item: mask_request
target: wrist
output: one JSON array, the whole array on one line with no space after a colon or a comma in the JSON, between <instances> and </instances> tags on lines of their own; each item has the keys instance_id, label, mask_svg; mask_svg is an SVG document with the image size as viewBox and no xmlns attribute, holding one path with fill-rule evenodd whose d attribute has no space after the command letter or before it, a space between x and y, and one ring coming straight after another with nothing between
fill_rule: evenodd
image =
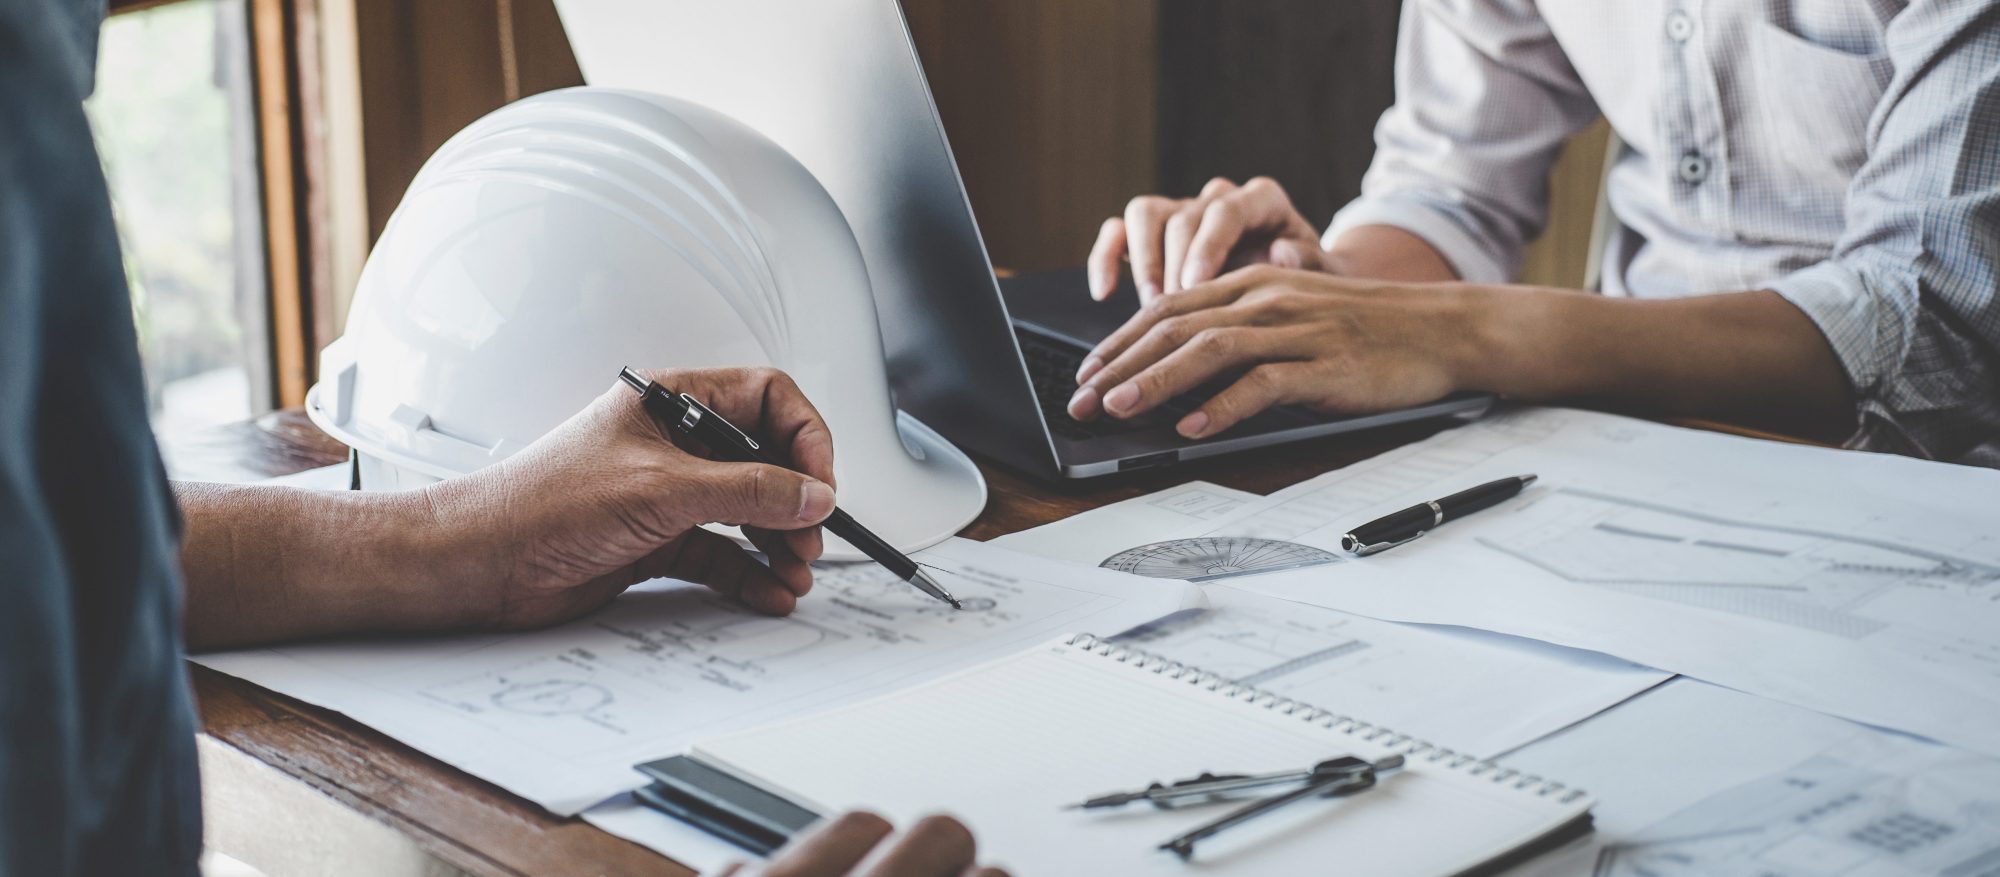
<instances>
[{"instance_id":1,"label":"wrist","mask_svg":"<svg viewBox=\"0 0 2000 877\"><path fill-rule=\"evenodd\" d=\"M1555 322L1547 290L1527 287L1484 284L1451 284L1449 316L1445 323L1447 339L1439 348L1447 352L1445 366L1457 388L1509 397L1538 397L1538 359L1549 353L1545 330Z\"/></svg>"},{"instance_id":2,"label":"wrist","mask_svg":"<svg viewBox=\"0 0 2000 877\"><path fill-rule=\"evenodd\" d=\"M1455 347L1460 354L1452 366L1461 388L1522 400L1543 401L1590 392L1577 380L1582 373L1575 366L1575 345L1562 335L1585 315L1576 311L1602 301L1601 296L1564 289L1515 285L1465 284L1455 331L1465 341Z\"/></svg>"}]
</instances>

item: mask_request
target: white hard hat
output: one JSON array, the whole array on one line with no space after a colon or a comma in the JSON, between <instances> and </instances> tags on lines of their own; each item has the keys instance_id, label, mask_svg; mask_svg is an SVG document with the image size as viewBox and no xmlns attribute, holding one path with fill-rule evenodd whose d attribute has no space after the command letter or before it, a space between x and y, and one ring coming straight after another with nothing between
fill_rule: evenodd
<instances>
[{"instance_id":1,"label":"white hard hat","mask_svg":"<svg viewBox=\"0 0 2000 877\"><path fill-rule=\"evenodd\" d=\"M974 519L985 503L985 481L967 456L920 422L893 408L870 285L860 249L835 202L804 167L770 140L731 118L687 102L650 94L583 87L534 96L497 110L454 136L425 164L395 211L364 268L343 336L321 354L321 381L307 394L307 412L318 426L356 450L364 489L408 487L471 472L528 446L616 382L620 368L772 365L790 373L826 419L834 437L840 507L906 552L943 540ZM829 559L860 559L860 553L828 536Z\"/></svg>"}]
</instances>

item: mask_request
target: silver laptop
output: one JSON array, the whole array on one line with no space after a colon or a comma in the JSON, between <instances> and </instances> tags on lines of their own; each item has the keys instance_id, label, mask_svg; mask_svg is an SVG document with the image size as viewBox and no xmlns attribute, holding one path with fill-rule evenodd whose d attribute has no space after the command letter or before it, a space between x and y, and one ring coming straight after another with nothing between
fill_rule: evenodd
<instances>
[{"instance_id":1,"label":"silver laptop","mask_svg":"<svg viewBox=\"0 0 2000 877\"><path fill-rule=\"evenodd\" d=\"M1207 386L1133 421L1075 422L1065 412L1077 367L1088 347L1121 323L1138 305L1129 286L1108 304L1089 300L1080 269L996 280L901 9L894 0L560 0L556 3L588 83L671 95L710 106L757 128L802 161L837 200L861 245L872 280L897 402L961 446L1037 476L1086 478L1411 420L1478 412L1490 402L1482 395L1457 396L1413 408L1358 417L1330 417L1295 408L1274 409L1204 441L1183 440L1171 427L1218 386Z\"/></svg>"}]
</instances>

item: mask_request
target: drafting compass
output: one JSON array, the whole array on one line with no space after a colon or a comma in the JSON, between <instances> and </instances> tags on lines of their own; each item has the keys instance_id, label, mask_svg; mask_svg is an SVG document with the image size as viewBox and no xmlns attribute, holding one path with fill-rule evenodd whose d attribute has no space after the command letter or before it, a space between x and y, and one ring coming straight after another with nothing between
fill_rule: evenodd
<instances>
[{"instance_id":1,"label":"drafting compass","mask_svg":"<svg viewBox=\"0 0 2000 877\"><path fill-rule=\"evenodd\" d=\"M1144 801L1166 810L1239 799L1235 793L1272 786L1298 784L1296 788L1254 801L1162 844L1159 849L1171 851L1185 861L1192 857L1196 843L1234 826L1299 801L1352 795L1376 786L1378 775L1402 768L1405 757L1395 753L1372 763L1352 755L1323 761L1306 770L1259 774L1214 774L1205 772L1195 777L1164 784L1156 782L1141 790L1112 793L1095 797L1068 809L1097 809Z\"/></svg>"}]
</instances>

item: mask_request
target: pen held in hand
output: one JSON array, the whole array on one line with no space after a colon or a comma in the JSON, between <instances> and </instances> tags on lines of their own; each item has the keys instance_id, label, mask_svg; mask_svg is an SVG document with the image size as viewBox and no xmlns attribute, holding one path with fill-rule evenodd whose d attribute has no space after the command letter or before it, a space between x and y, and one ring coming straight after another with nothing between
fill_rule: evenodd
<instances>
[{"instance_id":1,"label":"pen held in hand","mask_svg":"<svg viewBox=\"0 0 2000 877\"><path fill-rule=\"evenodd\" d=\"M643 406L652 417L676 433L698 440L719 458L735 462L750 462L785 467L785 463L770 457L761 444L726 419L686 393L675 393L628 368L621 369L620 379L640 393ZM963 605L907 556L863 526L840 508L835 508L821 525L901 579L934 598L960 609Z\"/></svg>"}]
</instances>

